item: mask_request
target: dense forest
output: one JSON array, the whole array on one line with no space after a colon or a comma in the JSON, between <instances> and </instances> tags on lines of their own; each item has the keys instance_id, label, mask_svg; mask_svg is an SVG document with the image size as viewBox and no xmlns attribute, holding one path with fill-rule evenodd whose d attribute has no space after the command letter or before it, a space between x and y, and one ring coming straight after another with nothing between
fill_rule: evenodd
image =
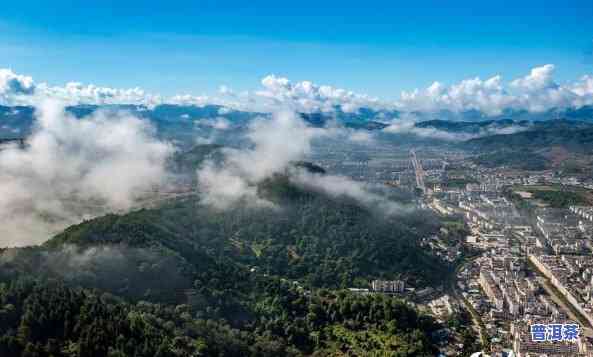
<instances>
[{"instance_id":1,"label":"dense forest","mask_svg":"<svg viewBox=\"0 0 593 357\"><path fill-rule=\"evenodd\" d=\"M198 198L177 199L154 209L143 209L123 215L107 215L70 227L41 247L0 250L0 356L208 356L353 355L432 356L436 352L432 335L439 327L430 317L421 315L403 301L383 295L355 295L344 289L350 287L367 287L371 278L404 279L408 285L419 287L438 284L449 269L419 247L417 240L439 230L439 221L429 213L418 211L389 215L345 197L335 197L296 186L284 175L278 175L259 185L260 194L276 203L276 208L260 208L242 205L223 211L215 210L201 204Z\"/></svg>"},{"instance_id":2,"label":"dense forest","mask_svg":"<svg viewBox=\"0 0 593 357\"><path fill-rule=\"evenodd\" d=\"M429 337L438 327L430 318L419 315L404 302L380 295L356 296L344 292L332 293L324 290L308 295L276 279L269 279L267 289L270 294L269 301L261 301L259 317L245 324L240 330L219 319L215 320L202 317L188 305L169 306L145 302L127 303L111 295L88 290L69 288L57 283L38 283L27 280L20 280L0 285L0 322L2 327L0 341L0 356L82 356L87 357L112 356L238 356L361 355L432 356L435 351Z\"/></svg>"}]
</instances>

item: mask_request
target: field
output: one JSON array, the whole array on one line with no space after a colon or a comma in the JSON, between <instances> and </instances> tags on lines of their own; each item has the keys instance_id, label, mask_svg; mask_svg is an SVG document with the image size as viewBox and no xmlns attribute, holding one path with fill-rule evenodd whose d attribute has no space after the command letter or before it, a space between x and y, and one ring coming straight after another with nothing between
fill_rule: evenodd
<instances>
[{"instance_id":1,"label":"field","mask_svg":"<svg viewBox=\"0 0 593 357\"><path fill-rule=\"evenodd\" d=\"M513 187L513 193L522 199L532 201L539 206L544 206L556 208L566 208L572 205L593 205L593 191L582 188L569 186L555 185L544 185L528 186L518 185ZM530 193L531 197L527 197Z\"/></svg>"}]
</instances>

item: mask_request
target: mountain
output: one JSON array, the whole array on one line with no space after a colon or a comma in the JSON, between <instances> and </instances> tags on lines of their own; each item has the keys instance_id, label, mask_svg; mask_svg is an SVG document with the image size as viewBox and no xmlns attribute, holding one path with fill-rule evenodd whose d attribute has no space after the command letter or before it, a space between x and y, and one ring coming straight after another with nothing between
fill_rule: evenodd
<instances>
[{"instance_id":1,"label":"mountain","mask_svg":"<svg viewBox=\"0 0 593 357\"><path fill-rule=\"evenodd\" d=\"M163 104L151 108L141 105L78 105L66 107L66 111L79 119L92 114L99 110L106 111L122 111L150 121L157 129L158 134L163 137L192 144L195 136L196 124L212 119L223 118L232 124L232 128L239 129L244 128L250 121L258 117L268 117L270 113L264 113L234 110L218 105L207 105L203 106ZM299 113L303 120L313 126L321 127L333 122L355 129L380 130L388 125L377 120L384 118L391 119L399 116L399 112L395 111L375 110L363 108L356 112L344 112L337 106L334 113ZM26 137L31 131L34 120L34 108L25 106L15 107L0 106L0 138ZM208 129L206 125L201 128L201 130Z\"/></svg>"},{"instance_id":2,"label":"mountain","mask_svg":"<svg viewBox=\"0 0 593 357\"><path fill-rule=\"evenodd\" d=\"M436 120L430 120L418 122L415 123L415 127L420 128L429 128L454 133L485 134L499 130L512 127L519 128L528 128L531 122L527 121L515 121L510 119L492 120L479 121L475 122L469 121L451 121L434 119Z\"/></svg>"},{"instance_id":3,"label":"mountain","mask_svg":"<svg viewBox=\"0 0 593 357\"><path fill-rule=\"evenodd\" d=\"M21 138L29 134L33 124L34 110L32 107L21 106L9 107L0 105L0 138Z\"/></svg>"},{"instance_id":4,"label":"mountain","mask_svg":"<svg viewBox=\"0 0 593 357\"><path fill-rule=\"evenodd\" d=\"M217 144L204 144L200 145L196 145L186 150L176 152L169 161L168 165L170 170L175 173L181 175L188 175L195 176L197 168L205 161L210 160L216 162L220 162L223 158L222 150L224 146Z\"/></svg>"},{"instance_id":5,"label":"mountain","mask_svg":"<svg viewBox=\"0 0 593 357\"><path fill-rule=\"evenodd\" d=\"M434 356L438 351L431 337L441 327L432 318L420 314L405 302L381 295L358 296L348 293L323 291L305 294L291 283L269 279L252 287L261 291L261 299L253 306L260 317L240 327L234 326L224 320L204 318L189 305L168 306L146 302L130 303L113 296L86 289L73 289L58 283L42 283L29 280L19 280L3 285L0 291L0 356L73 357L77 356L108 357L251 356L255 357L296 356L390 355L413 356Z\"/></svg>"},{"instance_id":6,"label":"mountain","mask_svg":"<svg viewBox=\"0 0 593 357\"><path fill-rule=\"evenodd\" d=\"M150 121L157 129L159 136L192 146L197 130L213 130L207 125L198 126L200 122L207 124L208 120L223 118L231 124L231 128L241 130L253 119L259 117L268 117L270 113L264 113L235 110L217 105L207 105L203 106L164 104L153 107L148 107L141 105L78 105L66 107L66 111L79 118L92 114L98 110L127 112ZM593 106L584 106L580 108L554 109L539 113L528 112L524 110L504 109L500 115L490 116L476 110L457 112L443 110L436 112L411 112L418 119L417 128L433 128L452 132L475 133L485 130L501 129L510 125L521 127L529 125L528 123L564 118L574 121L593 122ZM331 123L357 130L374 130L379 131L387 127L389 121L401 117L402 113L396 110L377 110L369 108L361 108L353 112L344 112L341 107L336 107L330 112L298 113L304 121L315 127L322 127ZM0 106L0 138L19 138L27 136L31 131L34 120L34 108L25 106L12 107Z\"/></svg>"},{"instance_id":7,"label":"mountain","mask_svg":"<svg viewBox=\"0 0 593 357\"><path fill-rule=\"evenodd\" d=\"M575 152L588 152L593 150L593 123L568 120L552 120L548 121L535 123L529 130L505 135L500 134L468 140L464 145L467 148L484 151L504 149L517 150L527 150L544 149L559 146Z\"/></svg>"},{"instance_id":8,"label":"mountain","mask_svg":"<svg viewBox=\"0 0 593 357\"><path fill-rule=\"evenodd\" d=\"M306 122L315 127L324 127L331 123L339 124L352 129L377 130L381 130L387 127L389 125L379 120L391 120L399 117L400 113L397 111L391 111L383 110L377 111L367 108L362 108L355 112L343 112L340 107L335 107L335 112L327 113L320 112L306 113L299 113L300 117Z\"/></svg>"},{"instance_id":9,"label":"mountain","mask_svg":"<svg viewBox=\"0 0 593 357\"><path fill-rule=\"evenodd\" d=\"M468 110L457 112L449 110L442 110L431 112L425 112L417 111L410 113L416 117L421 121L437 120L475 122L486 121L497 121L510 119L516 121L546 121L564 118L581 121L593 121L593 105L586 105L578 108L552 108L548 110L539 112L533 112L523 109L506 108L502 110L500 114L492 115L487 114L478 110Z\"/></svg>"},{"instance_id":10,"label":"mountain","mask_svg":"<svg viewBox=\"0 0 593 357\"><path fill-rule=\"evenodd\" d=\"M0 353L18 356L26 350L46 356L70 356L70 351L90 356L114 356L157 355L184 356L199 350L203 355L248 356L362 354L367 353L433 356L436 347L430 335L439 327L433 320L420 314L404 302L379 295L362 296L342 291L347 287L366 287L371 278L405 279L409 285L418 287L441 284L448 268L417 246L419 239L438 231L440 226L437 218L425 212L403 213L397 217L387 216L345 197L334 197L293 184L287 175L277 175L259 185L260 195L276 203L276 208L239 205L223 212L203 205L195 198L178 199L153 209L143 209L123 215L107 215L70 227L40 247L0 250L0 326Z\"/></svg>"},{"instance_id":11,"label":"mountain","mask_svg":"<svg viewBox=\"0 0 593 357\"><path fill-rule=\"evenodd\" d=\"M490 167L506 166L514 168L530 170L541 170L553 168L564 168L575 160L580 160L580 166L587 165L593 151L593 123L569 120L552 120L533 123L527 130L504 135L500 134L471 139L461 144L462 148L478 154L473 161L478 164Z\"/></svg>"},{"instance_id":12,"label":"mountain","mask_svg":"<svg viewBox=\"0 0 593 357\"><path fill-rule=\"evenodd\" d=\"M47 243L47 247L55 248L67 245L85 246L89 245L116 244L131 247L158 247L166 250L200 270L211 262L222 263L230 267L250 267L270 274L298 280L309 286L334 288L351 286L359 279L369 279L383 275L392 277L405 276L416 286L433 282L440 265L416 246L417 240L438 230L438 220L421 212L394 217L390 217L362 206L355 201L342 197L336 198L302 188L292 183L286 175L278 175L259 185L260 195L276 203L282 210L245 206L223 211L209 209L194 199L181 200L155 209L136 211L123 216L110 215L70 227Z\"/></svg>"},{"instance_id":13,"label":"mountain","mask_svg":"<svg viewBox=\"0 0 593 357\"><path fill-rule=\"evenodd\" d=\"M140 105L77 105L64 108L67 112L80 119L101 110L109 112L113 111L128 113L151 122L157 130L157 134L163 138L191 146L194 142L196 135L196 123L207 120L223 117L231 123L236 128L244 127L249 121L259 116L266 115L261 113L238 111L215 105L198 106L166 105L159 105L153 108ZM15 107L0 106L0 138L23 138L30 134L34 123L34 108L25 106ZM208 130L208 124L200 128L200 130Z\"/></svg>"}]
</instances>

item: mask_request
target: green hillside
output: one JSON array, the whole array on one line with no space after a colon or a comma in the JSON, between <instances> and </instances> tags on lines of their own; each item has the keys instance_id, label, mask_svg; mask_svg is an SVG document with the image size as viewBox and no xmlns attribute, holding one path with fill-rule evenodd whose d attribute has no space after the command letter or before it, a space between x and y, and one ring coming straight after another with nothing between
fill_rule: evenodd
<instances>
[{"instance_id":1,"label":"green hillside","mask_svg":"<svg viewBox=\"0 0 593 357\"><path fill-rule=\"evenodd\" d=\"M529 130L524 131L512 134L500 135L493 135L469 140L464 143L464 147L485 151L505 149L510 150L524 150L545 149L556 146L560 146L572 151L581 152L590 152L593 148L593 124L584 122L571 121L565 120L554 120L534 124Z\"/></svg>"},{"instance_id":2,"label":"green hillside","mask_svg":"<svg viewBox=\"0 0 593 357\"><path fill-rule=\"evenodd\" d=\"M343 292L333 293L322 291L305 296L294 287L271 278L268 283L257 287L266 291L255 307L260 317L236 328L224 320L204 318L189 305L168 306L143 302L131 304L114 297L88 290L68 288L60 284L40 283L24 280L0 285L0 356L77 357L124 357L129 356L174 357L197 356L321 356L361 355L434 356L435 348L429 337L438 327L431 318L420 315L404 302L384 296L357 296Z\"/></svg>"},{"instance_id":3,"label":"green hillside","mask_svg":"<svg viewBox=\"0 0 593 357\"><path fill-rule=\"evenodd\" d=\"M371 351L380 354L431 356L435 352L431 334L438 327L430 318L421 316L405 303L391 297L353 295L342 290L347 287L365 287L372 278L402 278L415 287L438 284L447 268L418 247L417 240L438 230L439 224L435 217L420 212L404 213L396 217L388 217L345 197L332 197L295 186L282 174L261 184L260 194L275 202L278 208L257 208L241 205L226 211L216 211L204 206L196 199L179 200L154 209L145 209L123 215L107 215L70 227L40 247L1 250L0 258L0 332L0 352L16 356L212 356L340 355L345 352L358 355Z\"/></svg>"},{"instance_id":4,"label":"green hillside","mask_svg":"<svg viewBox=\"0 0 593 357\"><path fill-rule=\"evenodd\" d=\"M563 120L552 120L548 121L535 123L529 127L529 130L518 132L513 134L493 135L469 140L461 144L462 148L479 154L472 160L478 164L489 167L496 167L505 166L513 168L528 170L542 170L560 166L567 162L566 158L588 157L593 150L593 124L587 122ZM558 157L557 152L562 152L564 157Z\"/></svg>"}]
</instances>

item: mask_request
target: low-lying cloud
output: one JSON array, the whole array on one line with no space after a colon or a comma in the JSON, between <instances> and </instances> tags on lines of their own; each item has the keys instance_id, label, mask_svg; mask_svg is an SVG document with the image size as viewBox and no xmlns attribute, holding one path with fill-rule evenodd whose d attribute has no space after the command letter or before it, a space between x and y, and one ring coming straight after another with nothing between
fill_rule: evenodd
<instances>
[{"instance_id":1,"label":"low-lying cloud","mask_svg":"<svg viewBox=\"0 0 593 357\"><path fill-rule=\"evenodd\" d=\"M253 203L267 205L271 204L257 195L257 184L274 174L283 172L291 163L301 159L310 153L312 139L324 135L325 131L321 129L308 127L305 123L292 112L281 112L273 115L271 119L260 118L251 123L246 136L253 147L242 149L224 149L225 160L221 164L208 161L198 171L198 182L205 203L223 209L243 199Z\"/></svg>"},{"instance_id":2,"label":"low-lying cloud","mask_svg":"<svg viewBox=\"0 0 593 357\"><path fill-rule=\"evenodd\" d=\"M261 119L252 123L246 136L252 146L244 149L225 149L223 162L207 161L197 172L199 189L201 190L203 202L218 209L226 209L238 203L262 207L274 207L273 203L258 195L258 184L276 174L289 173L289 179L296 185L323 192L332 196L348 196L370 207L379 207L382 212L393 213L402 209L397 203L387 200L381 195L371 192L366 185L342 176L311 174L293 167L293 163L305 159L311 153L312 141L322 139L349 138L349 131L335 128L314 128L309 126L298 116L291 112L281 112L273 115L271 119ZM371 140L367 136L363 140Z\"/></svg>"},{"instance_id":3,"label":"low-lying cloud","mask_svg":"<svg viewBox=\"0 0 593 357\"><path fill-rule=\"evenodd\" d=\"M374 187L370 184L354 181L347 177L332 175L322 175L309 173L301 170L298 174L291 176L292 182L312 190L320 191L333 197L345 196L353 199L365 206L388 215L399 214L409 209L401 204L385 198L385 194L380 194L374 191L385 189L382 185Z\"/></svg>"},{"instance_id":4,"label":"low-lying cloud","mask_svg":"<svg viewBox=\"0 0 593 357\"><path fill-rule=\"evenodd\" d=\"M98 112L89 117L77 119L64 112L62 105L55 102L46 102L37 109L35 126L24 147L13 145L0 150L0 228L1 246L19 246L44 242L53 233L69 225L102 213L131 209L136 200L161 183L167 178L166 161L174 150L171 145L156 138L154 130L147 122L124 113Z\"/></svg>"},{"instance_id":5,"label":"low-lying cloud","mask_svg":"<svg viewBox=\"0 0 593 357\"><path fill-rule=\"evenodd\" d=\"M459 132L449 131L427 126L428 127L415 126L418 122L417 120L408 117L408 118L397 119L392 121L390 125L383 129L383 132L395 134L408 134L417 136L423 138L427 138L448 141L462 141L493 135L498 135L511 134L527 130L530 128L525 125L511 125L505 126L491 125L485 126L474 132Z\"/></svg>"}]
</instances>

